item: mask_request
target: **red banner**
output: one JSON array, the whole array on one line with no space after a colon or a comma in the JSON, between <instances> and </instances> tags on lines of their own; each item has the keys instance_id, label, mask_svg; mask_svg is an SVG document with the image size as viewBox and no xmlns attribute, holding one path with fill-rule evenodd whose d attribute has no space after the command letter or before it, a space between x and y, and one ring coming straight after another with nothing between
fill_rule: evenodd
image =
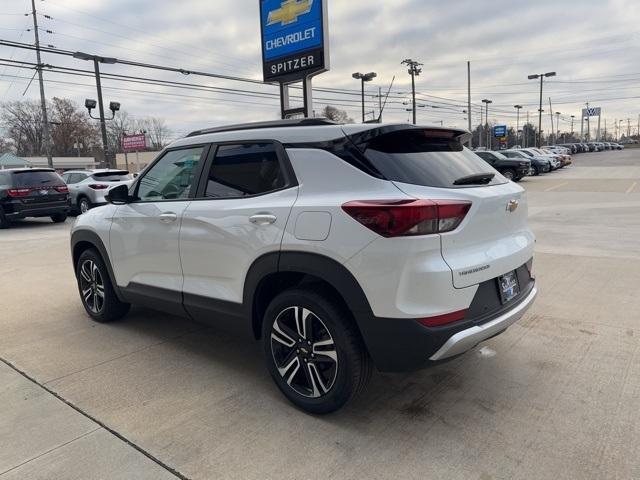
<instances>
[{"instance_id":1,"label":"red banner","mask_svg":"<svg viewBox=\"0 0 640 480\"><path fill-rule=\"evenodd\" d=\"M126 152L131 152L138 151L146 149L146 134L135 134L133 135L123 135L122 140L122 149Z\"/></svg>"}]
</instances>

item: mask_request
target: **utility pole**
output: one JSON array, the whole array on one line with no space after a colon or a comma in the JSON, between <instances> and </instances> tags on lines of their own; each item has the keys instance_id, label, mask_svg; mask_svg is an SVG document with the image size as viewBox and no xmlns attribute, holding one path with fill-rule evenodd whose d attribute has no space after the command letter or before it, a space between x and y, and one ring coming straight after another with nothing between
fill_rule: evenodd
<instances>
[{"instance_id":1,"label":"utility pole","mask_svg":"<svg viewBox=\"0 0 640 480\"><path fill-rule=\"evenodd\" d=\"M418 62L411 59L405 59L400 63L408 66L408 72L411 76L412 82L412 89L413 121L413 125L417 124L416 96L415 85L415 77L420 75L422 71L420 67L424 65Z\"/></svg>"},{"instance_id":2,"label":"utility pole","mask_svg":"<svg viewBox=\"0 0 640 480\"><path fill-rule=\"evenodd\" d=\"M468 119L468 126L470 133L472 129L471 106L471 80L470 75L471 77L470 68L470 61L467 61L468 84L468 107L467 111ZM471 135L469 142L469 146L471 149L472 145L472 137Z\"/></svg>"},{"instance_id":3,"label":"utility pole","mask_svg":"<svg viewBox=\"0 0 640 480\"><path fill-rule=\"evenodd\" d=\"M516 132L516 144L518 144L519 132L519 117L520 111L523 107L520 105L514 105L514 107L517 111L517 115Z\"/></svg>"},{"instance_id":4,"label":"utility pole","mask_svg":"<svg viewBox=\"0 0 640 480\"><path fill-rule=\"evenodd\" d=\"M542 140L542 130L541 126L542 122L542 115L543 111L542 107L543 89L543 82L544 78L548 77L552 77L556 75L556 72L546 72L548 73L529 75L528 78L529 80L540 79L540 87L539 110L539 123L538 138L537 147L540 148Z\"/></svg>"},{"instance_id":5,"label":"utility pole","mask_svg":"<svg viewBox=\"0 0 640 480\"><path fill-rule=\"evenodd\" d=\"M555 143L558 143L558 139L560 138L560 127L559 125L561 112L556 112L556 128L557 132L556 136Z\"/></svg>"},{"instance_id":6,"label":"utility pole","mask_svg":"<svg viewBox=\"0 0 640 480\"><path fill-rule=\"evenodd\" d=\"M53 162L51 152L50 135L48 118L44 88L41 55L40 51L39 32L37 20L37 14L35 4L35 0L31 0L32 6L32 14L34 26L35 43L37 60L37 67L36 67L39 79L39 83L40 95L42 114L43 144L49 168L53 168Z\"/></svg>"},{"instance_id":7,"label":"utility pole","mask_svg":"<svg viewBox=\"0 0 640 480\"><path fill-rule=\"evenodd\" d=\"M627 138L630 138L631 136L630 117L629 119L628 117L627 121L628 125L627 134Z\"/></svg>"}]
</instances>

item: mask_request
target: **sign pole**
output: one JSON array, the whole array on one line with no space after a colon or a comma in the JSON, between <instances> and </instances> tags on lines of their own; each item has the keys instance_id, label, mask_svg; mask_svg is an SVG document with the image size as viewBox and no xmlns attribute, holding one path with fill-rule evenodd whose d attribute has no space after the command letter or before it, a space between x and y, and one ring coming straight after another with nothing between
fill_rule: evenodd
<instances>
[{"instance_id":1,"label":"sign pole","mask_svg":"<svg viewBox=\"0 0 640 480\"><path fill-rule=\"evenodd\" d=\"M128 155L129 154L125 151L124 153L125 157L125 164L126 170L129 170Z\"/></svg>"},{"instance_id":2,"label":"sign pole","mask_svg":"<svg viewBox=\"0 0 640 480\"><path fill-rule=\"evenodd\" d=\"M139 159L138 150L136 150L135 153L135 157L136 167L139 174L140 170L140 166Z\"/></svg>"}]
</instances>

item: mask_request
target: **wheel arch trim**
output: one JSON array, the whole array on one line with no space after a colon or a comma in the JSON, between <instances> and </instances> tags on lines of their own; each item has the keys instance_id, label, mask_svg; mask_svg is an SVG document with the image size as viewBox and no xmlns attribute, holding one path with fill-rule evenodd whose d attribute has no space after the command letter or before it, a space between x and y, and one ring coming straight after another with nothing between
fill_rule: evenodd
<instances>
[{"instance_id":1,"label":"wheel arch trim","mask_svg":"<svg viewBox=\"0 0 640 480\"><path fill-rule=\"evenodd\" d=\"M116 282L115 276L107 250L104 244L98 234L94 232L86 230L79 230L72 233L71 238L71 247L72 263L74 272L75 274L77 261L81 253L77 251L79 245L84 244L91 245L87 248L96 248L100 254L106 266L110 280L116 295L121 302L125 301L121 291ZM87 249L82 249L83 251Z\"/></svg>"}]
</instances>

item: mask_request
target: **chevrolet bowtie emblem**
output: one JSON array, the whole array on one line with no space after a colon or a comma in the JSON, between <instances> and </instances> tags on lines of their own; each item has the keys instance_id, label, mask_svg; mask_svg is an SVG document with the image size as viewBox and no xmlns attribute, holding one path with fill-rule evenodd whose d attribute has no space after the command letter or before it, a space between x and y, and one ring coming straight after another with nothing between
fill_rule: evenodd
<instances>
[{"instance_id":1,"label":"chevrolet bowtie emblem","mask_svg":"<svg viewBox=\"0 0 640 480\"><path fill-rule=\"evenodd\" d=\"M311 11L313 0L286 0L281 3L281 8L269 12L267 23L268 26L281 22L282 26L297 22L299 16L309 13Z\"/></svg>"},{"instance_id":2,"label":"chevrolet bowtie emblem","mask_svg":"<svg viewBox=\"0 0 640 480\"><path fill-rule=\"evenodd\" d=\"M507 211L511 213L515 212L517 209L519 205L519 202L516 200L512 200L508 202L507 207Z\"/></svg>"}]
</instances>

